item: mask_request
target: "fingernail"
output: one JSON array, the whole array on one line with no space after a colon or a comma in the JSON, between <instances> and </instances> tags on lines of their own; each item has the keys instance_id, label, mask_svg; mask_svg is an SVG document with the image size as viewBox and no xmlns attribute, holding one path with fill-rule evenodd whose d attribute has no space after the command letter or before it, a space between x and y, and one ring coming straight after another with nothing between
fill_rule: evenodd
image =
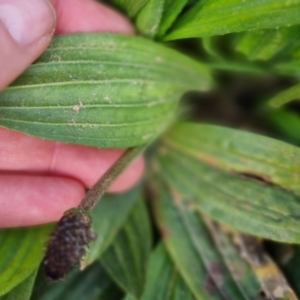
<instances>
[{"instance_id":1,"label":"fingernail","mask_svg":"<svg viewBox=\"0 0 300 300\"><path fill-rule=\"evenodd\" d=\"M0 0L0 20L14 40L21 45L28 45L38 41L52 32L55 25L55 14L50 4L44 0Z\"/></svg>"}]
</instances>

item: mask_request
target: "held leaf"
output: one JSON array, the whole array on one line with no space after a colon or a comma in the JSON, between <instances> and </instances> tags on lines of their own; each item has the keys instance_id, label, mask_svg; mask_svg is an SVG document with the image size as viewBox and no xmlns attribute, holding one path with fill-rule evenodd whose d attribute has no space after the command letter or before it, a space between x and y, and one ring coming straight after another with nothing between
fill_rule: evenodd
<instances>
[{"instance_id":1,"label":"held leaf","mask_svg":"<svg viewBox=\"0 0 300 300\"><path fill-rule=\"evenodd\" d=\"M210 85L210 75L204 66L177 52L142 38L115 34L95 33L82 33L56 37L43 55L30 67L8 88L0 93L0 125L45 138L101 147L127 147L146 143L157 136L169 126L173 121L177 111L177 102L184 92L193 89L207 89Z\"/></svg>"}]
</instances>

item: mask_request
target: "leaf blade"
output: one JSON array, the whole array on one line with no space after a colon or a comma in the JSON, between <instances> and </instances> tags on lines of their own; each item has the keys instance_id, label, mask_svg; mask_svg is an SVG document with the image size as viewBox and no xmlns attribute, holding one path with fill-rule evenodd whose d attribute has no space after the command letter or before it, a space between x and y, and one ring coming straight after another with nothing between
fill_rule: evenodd
<instances>
[{"instance_id":1,"label":"leaf blade","mask_svg":"<svg viewBox=\"0 0 300 300\"><path fill-rule=\"evenodd\" d=\"M119 300L123 292L121 292L98 262L95 262L82 271L74 270L64 280L51 285L42 278L38 276L38 281L31 300L50 300L63 299L68 300L77 299L96 300L94 299L103 300Z\"/></svg>"},{"instance_id":2,"label":"leaf blade","mask_svg":"<svg viewBox=\"0 0 300 300\"><path fill-rule=\"evenodd\" d=\"M84 259L83 265L88 265L97 260L110 245L126 221L136 202L141 200L141 193L140 186L138 186L122 194L107 194L102 198L91 212L92 224L93 231L97 234L96 240L91 243L88 253Z\"/></svg>"},{"instance_id":3,"label":"leaf blade","mask_svg":"<svg viewBox=\"0 0 300 300\"><path fill-rule=\"evenodd\" d=\"M300 84L297 84L277 94L268 101L268 105L272 108L277 108L282 106L294 100L300 100Z\"/></svg>"},{"instance_id":4,"label":"leaf blade","mask_svg":"<svg viewBox=\"0 0 300 300\"><path fill-rule=\"evenodd\" d=\"M137 14L142 7L146 4L148 0L114 0L113 2L119 7L124 10L129 15L127 16L133 17Z\"/></svg>"},{"instance_id":5,"label":"leaf blade","mask_svg":"<svg viewBox=\"0 0 300 300\"><path fill-rule=\"evenodd\" d=\"M187 153L196 159L215 167L230 172L234 172L242 174L247 174L259 177L266 181L288 190L291 190L299 194L300 170L296 162L300 161L300 149L284 142L267 137L234 129L219 126L189 123L182 123L175 126L165 135L164 140L169 146Z\"/></svg>"},{"instance_id":6,"label":"leaf blade","mask_svg":"<svg viewBox=\"0 0 300 300\"><path fill-rule=\"evenodd\" d=\"M52 228L52 225L48 225L44 226L26 228L4 229L0 230L1 245L0 250L1 259L0 264L0 295L3 295L20 283L26 278L35 270L36 270L43 257L43 249L48 238L48 236Z\"/></svg>"},{"instance_id":7,"label":"leaf blade","mask_svg":"<svg viewBox=\"0 0 300 300\"><path fill-rule=\"evenodd\" d=\"M144 293L141 300L150 300L154 299L159 300L178 300L182 299L189 300L194 300L196 299L192 294L179 274L171 260L165 248L162 244L159 244L153 252L150 259L149 264L147 275L147 279Z\"/></svg>"},{"instance_id":8,"label":"leaf blade","mask_svg":"<svg viewBox=\"0 0 300 300\"><path fill-rule=\"evenodd\" d=\"M142 34L151 38L155 37L159 29L159 24L160 24L164 9L164 6L165 0L148 0L148 1L138 14L136 20L136 25L138 29Z\"/></svg>"},{"instance_id":9,"label":"leaf blade","mask_svg":"<svg viewBox=\"0 0 300 300\"><path fill-rule=\"evenodd\" d=\"M156 219L161 230L164 233L163 240L170 255L179 271L197 299L203 297L199 292L207 294L205 297L217 298L220 293L222 299L244 299L244 297L224 263L222 258L211 238L198 212L183 202L179 195L170 190L163 184L157 184L158 199L155 203ZM201 283L196 294L196 285L192 285L194 280L199 280L201 278ZM204 273L199 277L201 268L204 269ZM197 274L194 272L198 269Z\"/></svg>"},{"instance_id":10,"label":"leaf blade","mask_svg":"<svg viewBox=\"0 0 300 300\"><path fill-rule=\"evenodd\" d=\"M187 3L189 1L185 0L179 0L171 1L166 0L164 5L165 7L159 27L158 31L158 35L159 37L163 37L166 32L175 20L182 10Z\"/></svg>"},{"instance_id":11,"label":"leaf blade","mask_svg":"<svg viewBox=\"0 0 300 300\"><path fill-rule=\"evenodd\" d=\"M276 1L268 0L262 1L258 0L252 1L243 1L237 0L225 1L223 0L213 1L208 0L199 2L193 6L190 10L181 17L175 25L173 31L166 36L164 40L171 40L183 38L198 37L226 34L229 33L257 29L281 27L300 23L298 13L300 5L300 1L295 1L288 3L285 1Z\"/></svg>"},{"instance_id":12,"label":"leaf blade","mask_svg":"<svg viewBox=\"0 0 300 300\"><path fill-rule=\"evenodd\" d=\"M208 271L206 270L205 265L190 236L181 219L180 213L177 209L178 206L172 201L172 195L169 189L162 183L155 182L155 190L157 195L156 200L154 203L154 210L156 221L163 237L164 244L171 258L186 284L196 299L224 299L216 286L212 282Z\"/></svg>"},{"instance_id":13,"label":"leaf blade","mask_svg":"<svg viewBox=\"0 0 300 300\"><path fill-rule=\"evenodd\" d=\"M50 46L40 58L8 88L0 93L0 125L45 138L101 147L126 147L142 144L153 139L173 122L177 112L177 103L183 92L190 88L208 88L210 78L206 67L172 50L145 39L114 34L92 33L84 33L59 36L55 38ZM175 62L181 62L178 66Z\"/></svg>"},{"instance_id":14,"label":"leaf blade","mask_svg":"<svg viewBox=\"0 0 300 300\"><path fill-rule=\"evenodd\" d=\"M138 201L129 216L121 231L120 231L111 245L100 258L101 263L112 277L124 290L139 299L142 294L146 277L146 269L150 252L151 244L151 233L149 220L144 202Z\"/></svg>"},{"instance_id":15,"label":"leaf blade","mask_svg":"<svg viewBox=\"0 0 300 300\"><path fill-rule=\"evenodd\" d=\"M29 275L26 279L16 286L6 294L0 297L1 300L29 300L31 295L37 271L34 271L33 273Z\"/></svg>"},{"instance_id":16,"label":"leaf blade","mask_svg":"<svg viewBox=\"0 0 300 300\"><path fill-rule=\"evenodd\" d=\"M191 203L199 210L222 223L224 223L243 232L270 239L285 242L299 242L300 238L300 232L298 229L299 218L297 213L300 201L299 195L276 186L269 185L261 183L246 177L241 177L237 174L223 170L215 166L213 167L201 161L201 155L200 159L189 154L183 150L179 150L162 143L156 163L157 170L169 184L181 194L187 197Z\"/></svg>"}]
</instances>

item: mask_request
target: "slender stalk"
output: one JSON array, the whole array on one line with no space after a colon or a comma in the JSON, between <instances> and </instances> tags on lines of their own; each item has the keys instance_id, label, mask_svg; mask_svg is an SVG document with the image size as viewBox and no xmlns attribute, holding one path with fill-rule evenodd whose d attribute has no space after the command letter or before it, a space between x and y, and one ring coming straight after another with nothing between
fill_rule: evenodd
<instances>
[{"instance_id":1,"label":"slender stalk","mask_svg":"<svg viewBox=\"0 0 300 300\"><path fill-rule=\"evenodd\" d=\"M143 145L134 147L127 149L124 153L100 179L96 183L86 194L78 208L86 210L91 210L97 203L113 182L126 168L149 144L145 144Z\"/></svg>"}]
</instances>

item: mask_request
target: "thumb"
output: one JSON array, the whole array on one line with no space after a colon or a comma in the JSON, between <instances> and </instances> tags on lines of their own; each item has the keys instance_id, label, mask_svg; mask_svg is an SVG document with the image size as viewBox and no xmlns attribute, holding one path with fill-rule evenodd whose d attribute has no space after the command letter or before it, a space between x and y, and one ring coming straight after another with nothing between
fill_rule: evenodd
<instances>
[{"instance_id":1,"label":"thumb","mask_svg":"<svg viewBox=\"0 0 300 300\"><path fill-rule=\"evenodd\" d=\"M55 28L55 13L50 3L46 0L0 0L0 91L12 81L43 52L50 42Z\"/></svg>"}]
</instances>

